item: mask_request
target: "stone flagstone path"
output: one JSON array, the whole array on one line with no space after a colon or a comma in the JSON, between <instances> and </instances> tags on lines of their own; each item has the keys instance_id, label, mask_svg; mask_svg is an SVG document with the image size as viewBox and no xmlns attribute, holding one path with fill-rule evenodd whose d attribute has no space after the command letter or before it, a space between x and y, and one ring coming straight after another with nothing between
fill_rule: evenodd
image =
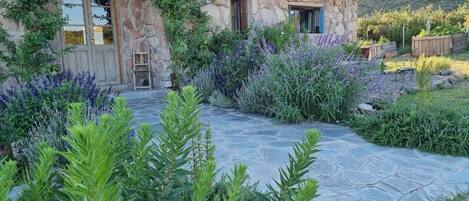
<instances>
[{"instance_id":1,"label":"stone flagstone path","mask_svg":"<svg viewBox=\"0 0 469 201\"><path fill-rule=\"evenodd\" d=\"M319 129L322 133L320 144L321 151L316 155L317 159L312 167L309 176L318 180L320 186L319 191L320 197L316 200L327 201L375 201L398 200L414 201L425 200L435 200L469 189L469 158L444 156L425 153L412 150L400 149L377 146L366 142L348 128L322 123L312 123L296 125L290 125L282 124L275 120L259 116L242 113L232 109L223 109L210 106L201 105L201 121L212 129L216 152L217 164L222 172L228 172L235 164L240 163L248 165L248 171L253 182L260 181L260 188L265 190L265 184L278 177L277 169L285 165L292 145L303 137L305 130L312 128ZM164 105L164 91L141 91L139 92L127 92L121 95L128 99L130 107L134 110L134 123L150 123L157 129L161 128L159 124L159 113Z\"/></svg>"}]
</instances>

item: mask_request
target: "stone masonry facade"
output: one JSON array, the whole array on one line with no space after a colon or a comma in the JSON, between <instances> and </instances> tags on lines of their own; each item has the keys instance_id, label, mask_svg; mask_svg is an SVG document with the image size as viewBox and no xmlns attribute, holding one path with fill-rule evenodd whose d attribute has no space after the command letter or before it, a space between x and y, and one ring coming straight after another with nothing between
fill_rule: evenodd
<instances>
[{"instance_id":1,"label":"stone masonry facade","mask_svg":"<svg viewBox=\"0 0 469 201\"><path fill-rule=\"evenodd\" d=\"M290 6L319 7L323 7L325 10L325 32L342 36L345 35L351 40L355 40L357 37L356 30L357 26L356 21L357 18L358 0L248 0L248 16L249 22L259 26L268 25L274 25L286 20L289 15L288 12ZM230 0L213 0L202 9L205 11L211 16L212 24L217 27L223 28L227 28L231 27L231 15Z\"/></svg>"},{"instance_id":2,"label":"stone masonry facade","mask_svg":"<svg viewBox=\"0 0 469 201\"><path fill-rule=\"evenodd\" d=\"M155 8L155 7L150 0L119 0L119 18L121 25L122 44L121 53L128 82L132 83L132 71L131 71L133 51L150 51L151 57L151 65L153 70L152 74L154 86L158 88L168 87L169 81L169 73L170 55L169 46L165 34L163 18L159 10Z\"/></svg>"},{"instance_id":3,"label":"stone masonry facade","mask_svg":"<svg viewBox=\"0 0 469 201\"><path fill-rule=\"evenodd\" d=\"M120 69L122 73L121 81L123 85L131 86L133 82L132 73L132 57L133 51L150 51L154 87L161 88L170 86L169 76L170 72L169 66L170 64L170 56L169 45L165 35L164 20L160 12L153 4L151 0L115 0L115 17L114 21L117 52L119 56ZM325 33L330 33L345 36L352 40L356 39L356 24L358 0L246 0L247 4L249 25L253 24L259 26L279 24L287 19L289 14L289 6L323 8L325 11L324 17ZM226 28L231 28L231 4L230 0L207 0L207 4L202 9L208 13L211 18L212 25L221 29ZM0 17L0 24L8 29L8 30L13 37L20 39L22 34L22 29L15 23L9 22Z\"/></svg>"}]
</instances>

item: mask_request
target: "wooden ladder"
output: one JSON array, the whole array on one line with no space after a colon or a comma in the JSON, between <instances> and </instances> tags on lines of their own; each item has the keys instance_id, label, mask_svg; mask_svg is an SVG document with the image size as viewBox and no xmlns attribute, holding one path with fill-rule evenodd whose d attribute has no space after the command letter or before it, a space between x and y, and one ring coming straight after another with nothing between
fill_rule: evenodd
<instances>
[{"instance_id":1,"label":"wooden ladder","mask_svg":"<svg viewBox=\"0 0 469 201\"><path fill-rule=\"evenodd\" d=\"M134 91L140 89L146 89L150 90L152 89L151 68L150 53L147 51L142 52L136 51L135 51L133 53L133 79ZM138 84L137 75L141 75L143 74L148 80L148 85L141 84Z\"/></svg>"}]
</instances>

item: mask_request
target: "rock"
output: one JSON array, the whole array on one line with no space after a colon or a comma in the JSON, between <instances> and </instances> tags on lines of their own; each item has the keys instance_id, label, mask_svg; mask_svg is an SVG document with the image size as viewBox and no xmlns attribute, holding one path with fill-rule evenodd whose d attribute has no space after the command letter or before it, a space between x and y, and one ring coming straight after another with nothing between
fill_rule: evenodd
<instances>
[{"instance_id":1,"label":"rock","mask_svg":"<svg viewBox=\"0 0 469 201\"><path fill-rule=\"evenodd\" d=\"M360 104L359 104L358 108L360 112L368 114L374 112L375 110L372 105L364 103Z\"/></svg>"},{"instance_id":2,"label":"rock","mask_svg":"<svg viewBox=\"0 0 469 201\"><path fill-rule=\"evenodd\" d=\"M444 79L440 79L434 80L432 82L432 88L436 88L443 89L449 88L453 85L452 84L449 80L450 79L445 78Z\"/></svg>"},{"instance_id":3,"label":"rock","mask_svg":"<svg viewBox=\"0 0 469 201\"><path fill-rule=\"evenodd\" d=\"M19 200L19 199L26 188L27 187L26 184L23 184L15 187L9 192L8 197L11 200Z\"/></svg>"},{"instance_id":4,"label":"rock","mask_svg":"<svg viewBox=\"0 0 469 201\"><path fill-rule=\"evenodd\" d=\"M449 76L453 74L453 72L449 70L441 70L439 73L439 75L444 76Z\"/></svg>"}]
</instances>

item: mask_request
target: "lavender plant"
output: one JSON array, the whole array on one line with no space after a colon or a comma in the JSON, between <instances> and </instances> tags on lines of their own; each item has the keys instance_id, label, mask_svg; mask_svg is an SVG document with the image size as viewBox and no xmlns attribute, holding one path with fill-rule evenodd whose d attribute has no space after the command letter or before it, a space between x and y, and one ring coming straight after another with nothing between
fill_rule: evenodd
<instances>
[{"instance_id":1,"label":"lavender plant","mask_svg":"<svg viewBox=\"0 0 469 201\"><path fill-rule=\"evenodd\" d=\"M28 136L28 132L38 124L42 124L40 116L50 110L62 111L57 115L65 119L65 113L69 104L75 102L82 102L97 110L104 110L108 108L112 98L110 97L111 89L101 90L94 82L95 78L89 73L82 73L74 76L71 72L64 72L49 76L39 76L28 82L20 84L18 87L0 90L0 144L8 144Z\"/></svg>"},{"instance_id":2,"label":"lavender plant","mask_svg":"<svg viewBox=\"0 0 469 201\"><path fill-rule=\"evenodd\" d=\"M211 69L201 69L197 71L195 76L194 77L194 78L187 82L189 83L197 88L197 91L203 100L203 101L207 101L208 99L212 94L215 90L215 86L214 82L212 78L212 73Z\"/></svg>"},{"instance_id":3,"label":"lavender plant","mask_svg":"<svg viewBox=\"0 0 469 201\"><path fill-rule=\"evenodd\" d=\"M271 89L269 94L260 94L269 92L247 87L254 87L257 80L250 79L242 90L253 91L257 91L258 95L251 95L248 97L274 97L269 106L258 105L257 108L267 108L260 112L272 111L276 117L287 122L295 123L308 119L312 119L326 121L330 122L347 118L355 106L360 98L362 88L363 88L367 72L371 67L370 63L350 54L347 54L342 45L346 39L330 35L326 35L317 38L301 39L291 44L282 51L275 53L268 45L263 45L266 59L266 66L264 75L268 80L269 86L264 87ZM248 103L256 103L245 98L248 96L242 96L247 92L240 92L239 104L244 106Z\"/></svg>"},{"instance_id":4,"label":"lavender plant","mask_svg":"<svg viewBox=\"0 0 469 201\"><path fill-rule=\"evenodd\" d=\"M250 75L248 79L244 82L242 87L237 93L236 101L240 110L244 112L253 113L264 114L262 115L272 116L272 112L270 108L273 103L273 97L271 81L270 74L262 70L257 72Z\"/></svg>"},{"instance_id":5,"label":"lavender plant","mask_svg":"<svg viewBox=\"0 0 469 201\"><path fill-rule=\"evenodd\" d=\"M252 40L247 40L241 42L237 44L233 51L227 54L219 54L211 66L212 70L212 79L214 82L215 88L227 97L234 99L236 95L237 90L239 90L244 82L248 77L249 73L259 70L264 61L263 60L262 52L260 46Z\"/></svg>"}]
</instances>

